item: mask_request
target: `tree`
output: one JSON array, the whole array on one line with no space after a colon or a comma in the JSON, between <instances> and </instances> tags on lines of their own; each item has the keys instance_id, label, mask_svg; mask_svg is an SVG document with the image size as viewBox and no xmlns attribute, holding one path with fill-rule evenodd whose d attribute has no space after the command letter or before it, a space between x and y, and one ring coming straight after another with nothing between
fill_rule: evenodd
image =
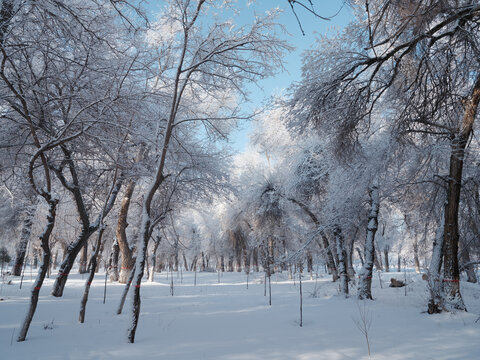
<instances>
[{"instance_id":1,"label":"tree","mask_svg":"<svg viewBox=\"0 0 480 360\"><path fill-rule=\"evenodd\" d=\"M151 223L151 205L155 194L168 176L165 172L171 143L183 123L192 125L196 122L202 124L209 133L215 133L225 136L222 124L228 125L227 120L235 119L238 115L238 110L234 104L234 98L230 96L228 103L224 95L242 89L242 83L272 74L274 65L280 65L280 53L286 49L285 44L276 38L273 32L276 26L271 15L264 18L256 18L252 25L230 31L231 22L214 21L211 25L203 24L203 15L207 8L216 6L214 2L200 0L196 2L185 1L169 3L156 26L159 31L154 34L160 38L158 42L159 49L173 49L171 71L163 74L159 79L166 90L165 95L171 100L159 157L153 179L145 193L142 208L142 223L139 234L134 282L134 296L132 324L129 329L128 340L134 342L140 309L140 286L143 275ZM201 94L200 101L213 101L215 109L207 109L199 104L195 110L195 101L185 102L189 94ZM179 30L177 35L164 31L167 29Z\"/></svg>"},{"instance_id":2,"label":"tree","mask_svg":"<svg viewBox=\"0 0 480 360\"><path fill-rule=\"evenodd\" d=\"M480 14L480 7L476 2L428 1L401 3L380 0L354 4L359 8L364 7L363 16L348 28L338 40L325 40L322 52L313 52L308 59L311 63L307 74L312 81L303 89L299 89L297 99L312 99L302 104L297 100L297 112L302 120L308 119L309 123L321 122L325 118L338 118L338 145L354 149L357 134L370 126L373 120L388 113L388 121L397 127L399 138L417 140L432 138L450 141L451 148L448 170L447 201L445 210L444 249L444 282L446 301L454 308L465 309L460 293L458 263L458 215L465 149L470 138L480 99L480 79L478 75L478 21ZM354 32L358 35L355 41L350 41ZM335 48L331 47L334 43L341 46Z\"/></svg>"}]
</instances>

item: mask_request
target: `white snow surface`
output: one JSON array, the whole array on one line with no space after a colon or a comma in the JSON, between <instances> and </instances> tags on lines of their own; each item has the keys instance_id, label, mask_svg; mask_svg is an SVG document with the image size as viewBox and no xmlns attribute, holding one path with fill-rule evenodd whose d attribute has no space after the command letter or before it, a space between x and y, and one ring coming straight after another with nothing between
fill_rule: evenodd
<instances>
[{"instance_id":1,"label":"white snow surface","mask_svg":"<svg viewBox=\"0 0 480 360\"><path fill-rule=\"evenodd\" d=\"M157 273L155 282L143 282L141 290L142 297L141 314L134 344L127 343L126 332L131 316L131 300L129 296L122 315L115 315L123 285L115 283L107 283L107 301L103 304L104 275L98 273L91 287L84 325L77 322L84 281L81 275L70 274L62 299L49 296L54 278L46 279L42 289L37 310L25 342L17 344L16 337L28 305L30 288L33 282L28 275L19 291L19 278L11 277L12 285L3 284L0 291L0 348L0 359L138 359L195 360L199 359L258 360L289 359L310 360L369 359L365 338L356 325L364 302L356 300L353 284L350 298L345 299L337 293L338 283L332 283L331 278L320 272L318 279L310 280L306 273L303 277L303 327L299 327L299 282L288 281L286 273L272 275L272 306L268 306L268 297L264 297L263 273L251 273L248 290L245 273L222 273L219 284L217 273L197 273L197 287L194 286L194 273L174 274L174 296L170 296L170 280L165 273ZM384 288L380 288L379 275L374 273L373 288L374 301L365 300L366 317L372 321L369 332L372 359L436 359L480 359L480 285L461 282L461 289L469 313L461 312L430 315L424 313L427 296L426 284L419 275L409 272L407 276L408 285L406 297L403 288L388 288L390 278L404 279L404 273L381 273Z\"/></svg>"}]
</instances>

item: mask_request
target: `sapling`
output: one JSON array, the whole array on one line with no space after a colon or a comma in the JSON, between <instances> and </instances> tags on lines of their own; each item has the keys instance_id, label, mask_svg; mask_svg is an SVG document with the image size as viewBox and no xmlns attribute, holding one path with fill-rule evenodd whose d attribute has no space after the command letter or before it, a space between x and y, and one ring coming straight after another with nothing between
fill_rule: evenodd
<instances>
[{"instance_id":1,"label":"sapling","mask_svg":"<svg viewBox=\"0 0 480 360\"><path fill-rule=\"evenodd\" d=\"M303 300L302 283L302 275L303 274L299 273L299 285L300 303L300 327L304 326L303 325Z\"/></svg>"},{"instance_id":2,"label":"sapling","mask_svg":"<svg viewBox=\"0 0 480 360\"><path fill-rule=\"evenodd\" d=\"M358 319L353 318L354 323L362 334L364 335L367 346L368 354L369 358L371 358L370 340L369 335L369 331L371 326L372 320L372 315L368 309L367 309L365 301L363 301L363 306L360 306L360 303L357 301L356 303L359 315Z\"/></svg>"}]
</instances>

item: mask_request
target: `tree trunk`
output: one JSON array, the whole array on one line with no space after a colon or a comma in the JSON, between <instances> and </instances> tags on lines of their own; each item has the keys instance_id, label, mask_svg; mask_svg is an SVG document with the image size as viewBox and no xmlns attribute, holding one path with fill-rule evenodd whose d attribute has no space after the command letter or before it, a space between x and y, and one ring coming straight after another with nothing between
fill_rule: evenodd
<instances>
[{"instance_id":1,"label":"tree trunk","mask_svg":"<svg viewBox=\"0 0 480 360\"><path fill-rule=\"evenodd\" d=\"M160 243L161 239L160 237L157 237L154 242L150 259L150 269L151 267L150 273L148 278L152 283L154 280L154 273L155 273L157 250Z\"/></svg>"},{"instance_id":2,"label":"tree trunk","mask_svg":"<svg viewBox=\"0 0 480 360\"><path fill-rule=\"evenodd\" d=\"M420 273L420 265L418 253L418 244L417 240L415 240L413 245L414 261L415 269L416 273Z\"/></svg>"},{"instance_id":3,"label":"tree trunk","mask_svg":"<svg viewBox=\"0 0 480 360\"><path fill-rule=\"evenodd\" d=\"M97 240L94 251L91 255L90 264L89 275L87 280L85 284L84 293L81 302L80 310L79 315L79 322L84 323L85 318L86 306L88 299L90 287L95 275L96 270L97 266L97 256L101 247L103 232L104 234L105 226L101 224Z\"/></svg>"},{"instance_id":4,"label":"tree trunk","mask_svg":"<svg viewBox=\"0 0 480 360\"><path fill-rule=\"evenodd\" d=\"M27 206L25 213L25 217L23 221L23 226L21 234L20 239L16 247L16 254L15 263L13 269L13 276L21 276L22 271L25 259L27 248L30 237L34 218L37 206L36 201L33 201L31 205Z\"/></svg>"},{"instance_id":5,"label":"tree trunk","mask_svg":"<svg viewBox=\"0 0 480 360\"><path fill-rule=\"evenodd\" d=\"M118 281L119 277L118 267L119 257L119 247L116 238L114 242L113 242L109 260L109 271L110 281Z\"/></svg>"},{"instance_id":6,"label":"tree trunk","mask_svg":"<svg viewBox=\"0 0 480 360\"><path fill-rule=\"evenodd\" d=\"M94 231L95 232L98 226L90 227L86 229L82 229L81 233L76 241L70 244L67 250L66 256L62 263L60 267L59 272L55 281L51 295L57 297L61 297L69 274L74 264L76 256L77 256L83 246L88 240Z\"/></svg>"},{"instance_id":7,"label":"tree trunk","mask_svg":"<svg viewBox=\"0 0 480 360\"><path fill-rule=\"evenodd\" d=\"M326 235L322 232L321 236L322 238L323 243L323 247L326 252L326 255L327 267L329 271L332 275L332 278L334 282L338 279L338 274L334 255L328 239Z\"/></svg>"},{"instance_id":8,"label":"tree trunk","mask_svg":"<svg viewBox=\"0 0 480 360\"><path fill-rule=\"evenodd\" d=\"M467 282L473 283L477 283L477 279L475 271L475 265L471 263L469 252L468 248L464 247L461 252L461 259L463 263L464 265L465 263L465 269L467 276Z\"/></svg>"},{"instance_id":9,"label":"tree trunk","mask_svg":"<svg viewBox=\"0 0 480 360\"><path fill-rule=\"evenodd\" d=\"M54 199L53 200L49 194L43 194L49 204L49 213L47 217L47 224L44 231L40 237L43 254L42 263L38 272L37 277L32 287L30 303L29 309L26 316L17 339L18 343L24 341L26 337L38 303L39 293L46 275L51 256L49 244L49 239L53 229L56 215L56 208L58 200Z\"/></svg>"},{"instance_id":10,"label":"tree trunk","mask_svg":"<svg viewBox=\"0 0 480 360\"><path fill-rule=\"evenodd\" d=\"M79 274L83 274L87 273L87 267L88 249L88 241L87 241L82 248L80 260L79 265Z\"/></svg>"},{"instance_id":11,"label":"tree trunk","mask_svg":"<svg viewBox=\"0 0 480 360\"><path fill-rule=\"evenodd\" d=\"M464 103L465 111L459 131L453 138L451 150L447 194L447 202L445 208L444 241L444 289L447 303L455 309L466 310L460 291L458 256L458 244L459 240L458 221L458 213L463 172L463 164L466 146L469 138L472 132L473 126L477 112L478 105L480 101L480 75L477 76L470 98Z\"/></svg>"},{"instance_id":12,"label":"tree trunk","mask_svg":"<svg viewBox=\"0 0 480 360\"><path fill-rule=\"evenodd\" d=\"M348 296L349 291L348 286L348 282L347 267L345 262L346 256L344 248L344 239L342 235L341 230L339 226L335 226L334 231L334 236L336 245L336 249L338 260L338 267L340 278L340 292L346 296Z\"/></svg>"},{"instance_id":13,"label":"tree trunk","mask_svg":"<svg viewBox=\"0 0 480 360\"><path fill-rule=\"evenodd\" d=\"M148 246L149 237L149 233L151 222L149 214L151 209L146 209L144 203L144 208L142 212L144 215L148 215L143 219L141 229L141 236L138 243L139 247L137 250L137 257L135 267L135 274L133 278L134 285L133 294L132 321L128 331L128 341L133 344L135 340L136 327L137 328L140 311L141 303L140 291L141 281L143 277L146 259L146 254Z\"/></svg>"},{"instance_id":14,"label":"tree trunk","mask_svg":"<svg viewBox=\"0 0 480 360\"><path fill-rule=\"evenodd\" d=\"M259 272L259 268L258 253L258 249L255 247L252 251L252 261L254 269L255 272Z\"/></svg>"},{"instance_id":15,"label":"tree trunk","mask_svg":"<svg viewBox=\"0 0 480 360\"><path fill-rule=\"evenodd\" d=\"M432 256L428 273L427 278L430 295L428 306L428 314L438 313L442 311L444 307L443 300L443 293L441 277L442 258L443 250L443 244L444 238L443 234L444 228L444 215L442 214L440 223L437 229L433 245Z\"/></svg>"},{"instance_id":16,"label":"tree trunk","mask_svg":"<svg viewBox=\"0 0 480 360\"><path fill-rule=\"evenodd\" d=\"M389 246L387 245L385 245L384 249L385 265L385 270L386 272L390 272L389 261Z\"/></svg>"},{"instance_id":17,"label":"tree trunk","mask_svg":"<svg viewBox=\"0 0 480 360\"><path fill-rule=\"evenodd\" d=\"M375 241L375 236L378 226L379 200L378 186L372 186L369 192L370 198L370 208L365 245L365 265L359 273L358 298L361 299L373 299L371 292L372 274L375 250L374 239Z\"/></svg>"},{"instance_id":18,"label":"tree trunk","mask_svg":"<svg viewBox=\"0 0 480 360\"><path fill-rule=\"evenodd\" d=\"M132 256L132 251L128 243L126 233L126 229L128 226L127 220L130 202L136 185L135 181L131 179L128 183L121 204L118 219L116 231L116 237L121 255L122 260L121 263L121 267L119 277L119 283L125 284L126 283L133 265Z\"/></svg>"},{"instance_id":19,"label":"tree trunk","mask_svg":"<svg viewBox=\"0 0 480 360\"><path fill-rule=\"evenodd\" d=\"M362 268L364 265L364 259L362 254L360 248L356 247L355 249L357 252L357 254L360 260Z\"/></svg>"},{"instance_id":20,"label":"tree trunk","mask_svg":"<svg viewBox=\"0 0 480 360\"><path fill-rule=\"evenodd\" d=\"M124 304L130 287L134 277L135 267L130 274L129 278L127 282L124 287L120 301L119 306L117 309L117 315L121 314L122 313Z\"/></svg>"}]
</instances>

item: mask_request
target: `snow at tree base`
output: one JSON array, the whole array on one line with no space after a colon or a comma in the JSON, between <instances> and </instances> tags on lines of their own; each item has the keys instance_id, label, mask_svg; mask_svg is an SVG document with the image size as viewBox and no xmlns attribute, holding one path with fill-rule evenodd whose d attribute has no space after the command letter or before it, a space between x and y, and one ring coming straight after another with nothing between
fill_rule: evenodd
<instances>
[{"instance_id":1,"label":"snow at tree base","mask_svg":"<svg viewBox=\"0 0 480 360\"><path fill-rule=\"evenodd\" d=\"M0 359L319 359L480 359L480 158L478 132L480 93L480 0L406 1L376 0L160 0L46 0L42 1L0 0Z\"/></svg>"},{"instance_id":2,"label":"snow at tree base","mask_svg":"<svg viewBox=\"0 0 480 360\"><path fill-rule=\"evenodd\" d=\"M303 326L299 327L299 290L298 275L294 283L285 273L272 275L272 306L268 306L268 296L264 297L264 273L251 273L247 290L247 276L243 273L222 273L219 280L217 273L199 272L194 286L195 274L191 272L173 273L174 297L170 292L170 273L157 273L155 282L145 282L142 286L142 310L135 344L125 343L126 324L130 321L128 312L116 316L116 311L123 285L116 283L107 283L106 301L103 305L104 278L101 273L92 285L88 310L84 325L77 322L79 305L85 279L80 275L73 275L61 300L53 301L47 290L41 294L37 313L25 342L17 343L14 338L18 330L18 319L26 309L31 281L28 275L20 291L17 283L2 288L0 343L3 359L127 359L131 358L158 359L369 359L364 336L357 327L364 304L367 317L371 322L369 333L372 359L477 359L479 352L478 340L480 331L477 320L480 309L480 287L476 284L465 284L464 296L469 312L445 313L433 317L423 312L428 294L421 276L407 271L407 296L402 288L389 288L390 277L404 279L404 273L381 274L383 289L376 273L371 287L376 296L375 301L357 301L353 298L345 299L338 294L338 285L320 269L318 279L310 280L308 273L303 275ZM52 280L46 279L45 290L52 285Z\"/></svg>"}]
</instances>

